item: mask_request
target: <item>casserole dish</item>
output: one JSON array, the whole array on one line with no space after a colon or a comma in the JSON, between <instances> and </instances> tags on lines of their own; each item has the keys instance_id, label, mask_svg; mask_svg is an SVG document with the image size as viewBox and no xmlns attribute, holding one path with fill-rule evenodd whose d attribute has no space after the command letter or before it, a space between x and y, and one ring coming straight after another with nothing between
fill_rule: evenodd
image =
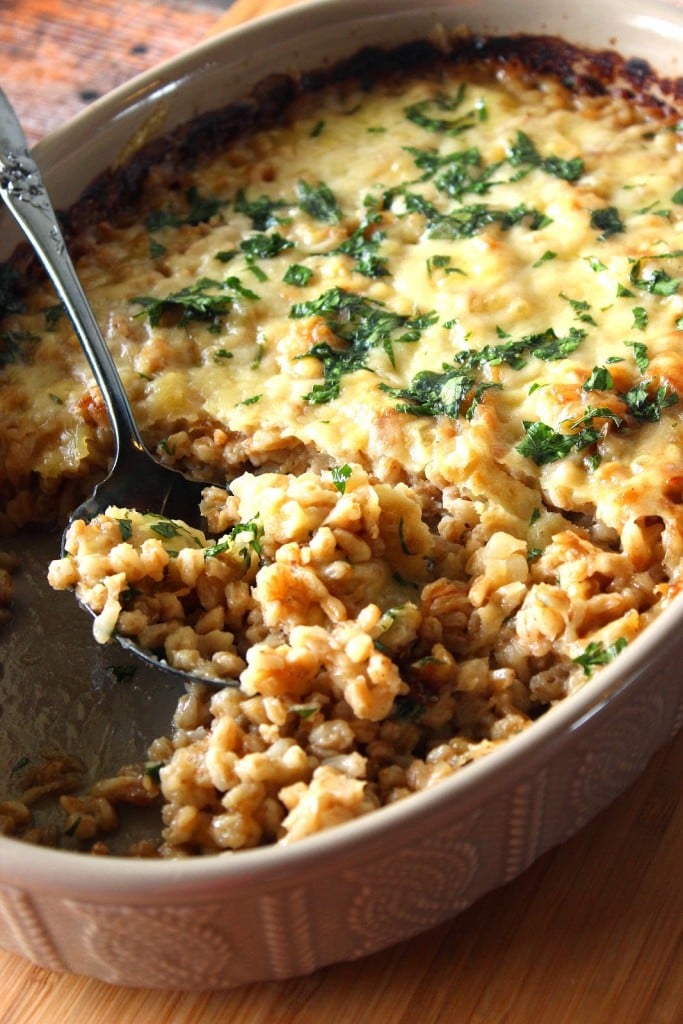
<instances>
[{"instance_id":1,"label":"casserole dish","mask_svg":"<svg viewBox=\"0 0 683 1024\"><path fill-rule=\"evenodd\" d=\"M63 852L23 849L3 840L3 907L8 925L6 945L42 963L129 984L229 985L256 978L286 977L337 959L358 956L424 928L468 905L477 895L518 873L545 848L570 834L623 788L676 726L682 695L673 670L676 654L672 607L615 664L508 746L437 788L289 850L256 850L241 858L161 864L76 859ZM197 97L219 89L224 98L243 93L267 71L301 62L300 54L325 52L332 61L368 42L382 41L400 42L430 30L437 20L453 25L470 20L472 29L499 32L538 29L535 6L502 13L488 7L409 10L411 6L378 4L373 18L352 4L313 5L202 48L157 76L149 76L91 110L72 131L98 139L82 183L120 155L122 143L160 123L168 96L173 98L163 130L199 112ZM55 700L62 700L72 727L92 728L94 742L110 748L127 740L120 727L103 738L96 720L98 706L148 736L145 717L159 715L162 702L173 697L141 679L123 694L101 686L84 695L70 667L73 647L87 648L87 637L77 642L67 633L78 626L50 624L59 635L65 663L59 679L72 675L71 688L46 700L39 686L21 688L9 770L26 749L20 722L55 714ZM666 50L656 31L664 8L652 8L653 37L640 35L642 12L617 14L624 31L615 43L622 52L656 59L663 72L675 74L675 64L662 64ZM73 199L74 139L73 135L44 144L42 158L64 205ZM45 676L20 620L4 680ZM39 553L19 581L19 617L44 604L38 595L44 556ZM580 19L561 19L553 25L546 14L543 29L596 45L610 40L583 37ZM173 959L179 940L190 935L199 939L184 956L181 971ZM248 64L240 58L246 37L259 57ZM102 677L107 655L91 653ZM208 964L202 953L208 940L217 953ZM335 908L329 905L330 878L335 878ZM322 45L327 38L344 38L331 51ZM224 922L226 903L231 907L230 923ZM50 667L60 651L49 651ZM287 30L287 44L276 42Z\"/></svg>"}]
</instances>

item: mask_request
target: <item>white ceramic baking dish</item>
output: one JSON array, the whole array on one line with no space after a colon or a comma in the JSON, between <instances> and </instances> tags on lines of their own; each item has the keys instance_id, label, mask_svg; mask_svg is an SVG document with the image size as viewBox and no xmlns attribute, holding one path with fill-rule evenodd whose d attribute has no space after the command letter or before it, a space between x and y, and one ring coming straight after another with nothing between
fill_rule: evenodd
<instances>
[{"instance_id":1,"label":"white ceramic baking dish","mask_svg":"<svg viewBox=\"0 0 683 1024\"><path fill-rule=\"evenodd\" d=\"M629 785L683 721L682 607L679 602L584 688L496 752L426 792L288 848L266 848L235 855L159 862L82 856L0 839L0 945L51 969L76 972L124 985L178 988L227 987L259 979L284 979L335 961L360 957L428 928L466 908L482 894L520 874L539 854L569 837ZM559 0L458 0L419 4L416 0L326 0L308 3L214 39L114 92L35 149L58 204L70 204L97 173L121 159L135 141L155 137L201 112L231 101L272 70L300 70L332 62L368 43L392 44L429 33L437 23L492 33L551 33L572 41L647 59L662 76L680 76L683 10L675 4L640 0ZM123 688L107 672L107 655L92 644L89 621L73 606L60 621L43 579L45 563L56 547L55 537L18 538L25 565L17 580L16 625L3 636L4 673L0 681L0 771L7 774L19 757L75 735L103 769L117 763L167 724L176 696L173 685L141 673L134 684ZM0 258L9 254L17 239L5 215L0 220Z\"/></svg>"}]
</instances>

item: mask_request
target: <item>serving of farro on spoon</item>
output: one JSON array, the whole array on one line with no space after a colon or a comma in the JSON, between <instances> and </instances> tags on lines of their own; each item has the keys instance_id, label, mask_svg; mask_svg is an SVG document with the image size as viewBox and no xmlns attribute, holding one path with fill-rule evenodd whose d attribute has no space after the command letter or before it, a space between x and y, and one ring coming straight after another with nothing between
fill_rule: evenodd
<instances>
[{"instance_id":1,"label":"serving of farro on spoon","mask_svg":"<svg viewBox=\"0 0 683 1024\"><path fill-rule=\"evenodd\" d=\"M154 653L159 644L149 636L150 646L135 642L115 629L121 608L121 588L137 573L154 561L157 573L185 547L211 554L215 551L199 528L202 521L200 503L205 485L157 462L143 442L119 374L71 260L54 209L15 112L4 93L0 89L0 194L45 268L69 316L103 398L114 437L114 457L109 474L71 515L62 539L62 559L54 563L53 582L57 589L74 588L80 603L96 616L95 637L102 642L114 636L127 648L154 665L194 681L198 679L215 686L239 685L236 680L211 666L211 657L179 658L184 667ZM111 527L118 531L118 571L90 589L85 581L68 578L64 571L83 531L92 523L101 537ZM139 536L144 551L140 557L128 543L134 535Z\"/></svg>"}]
</instances>

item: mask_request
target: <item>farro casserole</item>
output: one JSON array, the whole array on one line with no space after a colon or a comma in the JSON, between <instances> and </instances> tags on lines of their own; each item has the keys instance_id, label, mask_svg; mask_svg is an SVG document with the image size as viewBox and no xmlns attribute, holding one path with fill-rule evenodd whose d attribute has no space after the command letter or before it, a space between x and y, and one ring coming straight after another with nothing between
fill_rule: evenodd
<instances>
[{"instance_id":1,"label":"farro casserole","mask_svg":"<svg viewBox=\"0 0 683 1024\"><path fill-rule=\"evenodd\" d=\"M80 274L122 373L141 428L161 460L229 488L204 492L209 536L124 508L71 528L67 557L50 565L52 587L73 588L95 611L98 640L123 632L184 668L240 679L240 689L192 685L179 702L172 733L151 743L148 762L97 784L87 795L62 794L67 839L104 851L99 835L116 826L115 802L162 802L163 837L133 852L178 856L290 842L426 788L520 732L619 653L680 589L683 278L683 159L675 101L656 96L649 70L548 40L463 37L368 54L326 73L265 83L249 101L200 122L101 182L71 214L71 240ZM4 274L0 395L0 460L6 529L62 518L107 466L111 441L103 405L52 291L18 258ZM28 800L78 784L78 768L69 761L32 780ZM19 834L33 828L26 798L4 805L5 828Z\"/></svg>"}]
</instances>

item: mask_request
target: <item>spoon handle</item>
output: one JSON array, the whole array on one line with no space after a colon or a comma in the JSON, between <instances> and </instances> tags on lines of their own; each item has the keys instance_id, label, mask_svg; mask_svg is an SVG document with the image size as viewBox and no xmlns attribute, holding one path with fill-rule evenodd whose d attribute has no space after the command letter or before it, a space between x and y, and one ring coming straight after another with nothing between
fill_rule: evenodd
<instances>
[{"instance_id":1,"label":"spoon handle","mask_svg":"<svg viewBox=\"0 0 683 1024\"><path fill-rule=\"evenodd\" d=\"M71 261L52 205L39 170L29 151L28 144L15 111L0 88L0 195L38 254L70 318L106 404L115 439L117 456L124 450L145 451L122 383L113 359Z\"/></svg>"}]
</instances>

